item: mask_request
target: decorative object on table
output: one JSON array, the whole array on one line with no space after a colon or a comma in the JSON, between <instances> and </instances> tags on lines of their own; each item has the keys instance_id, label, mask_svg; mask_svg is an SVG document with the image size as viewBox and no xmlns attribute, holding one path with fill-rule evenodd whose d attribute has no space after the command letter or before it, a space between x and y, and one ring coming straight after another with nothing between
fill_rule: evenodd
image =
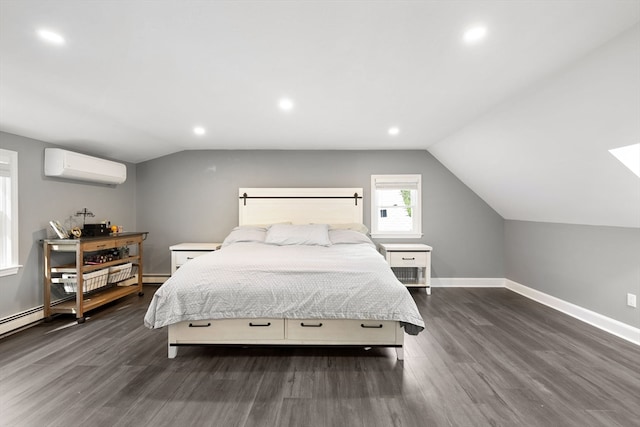
<instances>
[{"instance_id":1,"label":"decorative object on table","mask_svg":"<svg viewBox=\"0 0 640 427\"><path fill-rule=\"evenodd\" d=\"M111 229L110 224L106 221L96 224L86 224L86 217L95 217L94 212L89 211L86 207L76 212L75 216L83 216L83 223L81 231L81 236L92 237L106 235L108 235Z\"/></svg>"},{"instance_id":2,"label":"decorative object on table","mask_svg":"<svg viewBox=\"0 0 640 427\"><path fill-rule=\"evenodd\" d=\"M50 220L49 223L51 227L58 237L58 238L63 239L68 239L69 235L67 231L58 220Z\"/></svg>"},{"instance_id":3,"label":"decorative object on table","mask_svg":"<svg viewBox=\"0 0 640 427\"><path fill-rule=\"evenodd\" d=\"M110 231L110 225L107 223L101 223L97 224L85 224L82 230L82 236L92 237L109 235Z\"/></svg>"},{"instance_id":4,"label":"decorative object on table","mask_svg":"<svg viewBox=\"0 0 640 427\"><path fill-rule=\"evenodd\" d=\"M95 217L95 215L85 207L83 210L79 211L76 212L75 216L83 216L83 229L86 222L86 218L87 216L91 217Z\"/></svg>"},{"instance_id":5,"label":"decorative object on table","mask_svg":"<svg viewBox=\"0 0 640 427\"><path fill-rule=\"evenodd\" d=\"M80 228L78 227L72 227L70 231L71 235L75 238L79 238L82 236L82 232Z\"/></svg>"}]
</instances>

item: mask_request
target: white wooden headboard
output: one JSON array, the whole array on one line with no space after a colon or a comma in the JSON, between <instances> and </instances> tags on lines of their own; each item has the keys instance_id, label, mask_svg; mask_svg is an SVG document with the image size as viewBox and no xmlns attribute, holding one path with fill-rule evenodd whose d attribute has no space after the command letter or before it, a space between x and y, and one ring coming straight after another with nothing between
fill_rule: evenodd
<instances>
[{"instance_id":1,"label":"white wooden headboard","mask_svg":"<svg viewBox=\"0 0 640 427\"><path fill-rule=\"evenodd\" d=\"M282 222L291 222L295 224L318 223L363 223L363 188L239 188L239 225L264 224L270 224Z\"/></svg>"}]
</instances>

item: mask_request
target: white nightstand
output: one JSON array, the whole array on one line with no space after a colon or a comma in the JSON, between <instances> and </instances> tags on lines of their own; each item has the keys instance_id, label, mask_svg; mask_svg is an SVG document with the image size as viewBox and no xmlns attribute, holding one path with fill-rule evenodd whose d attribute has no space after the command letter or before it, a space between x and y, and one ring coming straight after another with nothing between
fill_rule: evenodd
<instances>
[{"instance_id":1,"label":"white nightstand","mask_svg":"<svg viewBox=\"0 0 640 427\"><path fill-rule=\"evenodd\" d=\"M431 294L430 280L431 272L431 255L432 247L424 244L406 244L384 243L380 245L380 252L385 258L400 281L408 287L415 287L426 288L427 295Z\"/></svg>"},{"instance_id":2,"label":"white nightstand","mask_svg":"<svg viewBox=\"0 0 640 427\"><path fill-rule=\"evenodd\" d=\"M169 247L171 254L171 274L172 274L185 263L194 258L219 249L222 243L181 243Z\"/></svg>"}]
</instances>

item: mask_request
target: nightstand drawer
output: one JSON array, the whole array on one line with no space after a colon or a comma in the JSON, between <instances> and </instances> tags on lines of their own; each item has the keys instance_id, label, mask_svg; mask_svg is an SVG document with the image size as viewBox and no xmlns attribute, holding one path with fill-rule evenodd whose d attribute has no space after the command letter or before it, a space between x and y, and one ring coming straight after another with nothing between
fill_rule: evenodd
<instances>
[{"instance_id":1,"label":"nightstand drawer","mask_svg":"<svg viewBox=\"0 0 640 427\"><path fill-rule=\"evenodd\" d=\"M187 262L197 257L211 252L207 251L176 251L172 253L174 254L176 267L180 267Z\"/></svg>"},{"instance_id":2,"label":"nightstand drawer","mask_svg":"<svg viewBox=\"0 0 640 427\"><path fill-rule=\"evenodd\" d=\"M391 252L389 255L390 261L389 259L390 266L395 267L423 267L427 265L427 252Z\"/></svg>"},{"instance_id":3,"label":"nightstand drawer","mask_svg":"<svg viewBox=\"0 0 640 427\"><path fill-rule=\"evenodd\" d=\"M171 274L175 273L176 270L187 262L195 258L220 249L221 243L180 243L169 247L171 254Z\"/></svg>"}]
</instances>

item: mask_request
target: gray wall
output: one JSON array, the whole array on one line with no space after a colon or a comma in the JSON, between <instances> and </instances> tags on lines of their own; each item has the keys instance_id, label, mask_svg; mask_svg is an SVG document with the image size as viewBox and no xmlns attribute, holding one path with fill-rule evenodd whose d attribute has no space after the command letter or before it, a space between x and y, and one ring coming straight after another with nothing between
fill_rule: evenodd
<instances>
[{"instance_id":1,"label":"gray wall","mask_svg":"<svg viewBox=\"0 0 640 427\"><path fill-rule=\"evenodd\" d=\"M423 238L406 242L423 242L434 247L432 263L434 277L504 277L503 260L503 219L482 200L425 150L390 151L212 151L187 151L137 164L137 223L140 231L149 231L150 235L145 244L145 269L147 273L166 274L170 271L169 246L181 242L220 242L238 222L237 191L239 187L363 187L365 198L365 224L370 225L370 175L376 174L422 173L423 203Z\"/></svg>"},{"instance_id":2,"label":"gray wall","mask_svg":"<svg viewBox=\"0 0 640 427\"><path fill-rule=\"evenodd\" d=\"M19 262L24 266L17 275L0 277L0 319L43 305L42 252L39 240L53 235L48 226L48 220L57 219L64 222L78 210L86 207L97 215L94 220L109 220L130 230L135 229L135 185L136 177L135 166L127 165L128 180L122 185L111 186L50 178L43 175L44 148L55 146L43 142L6 133L0 131L0 147L18 152L19 212Z\"/></svg>"},{"instance_id":3,"label":"gray wall","mask_svg":"<svg viewBox=\"0 0 640 427\"><path fill-rule=\"evenodd\" d=\"M19 152L19 169L20 261L24 266L16 276L1 277L0 319L42 305L42 257L39 240L50 235L48 220L55 218L64 221L78 210L87 207L97 215L96 220L106 219L123 226L126 230L149 231L150 235L145 245L146 274L170 273L169 245L184 242L221 241L237 222L237 188L242 187L363 187L365 195L365 224L370 225L369 193L371 174L421 173L423 181L423 239L417 240L434 246L433 277L503 277L636 327L640 327L640 310L626 307L626 293L640 294L640 229L568 225L504 220L483 201L426 151L186 151L135 165L127 165L128 177L126 184L112 186L68 181L43 177L43 152L51 144L0 132L0 147Z\"/></svg>"},{"instance_id":4,"label":"gray wall","mask_svg":"<svg viewBox=\"0 0 640 427\"><path fill-rule=\"evenodd\" d=\"M517 221L507 220L505 224L505 256L506 278L635 327L640 327L640 310L626 306L626 293L633 293L640 297L640 229L616 227L588 226Z\"/></svg>"}]
</instances>

